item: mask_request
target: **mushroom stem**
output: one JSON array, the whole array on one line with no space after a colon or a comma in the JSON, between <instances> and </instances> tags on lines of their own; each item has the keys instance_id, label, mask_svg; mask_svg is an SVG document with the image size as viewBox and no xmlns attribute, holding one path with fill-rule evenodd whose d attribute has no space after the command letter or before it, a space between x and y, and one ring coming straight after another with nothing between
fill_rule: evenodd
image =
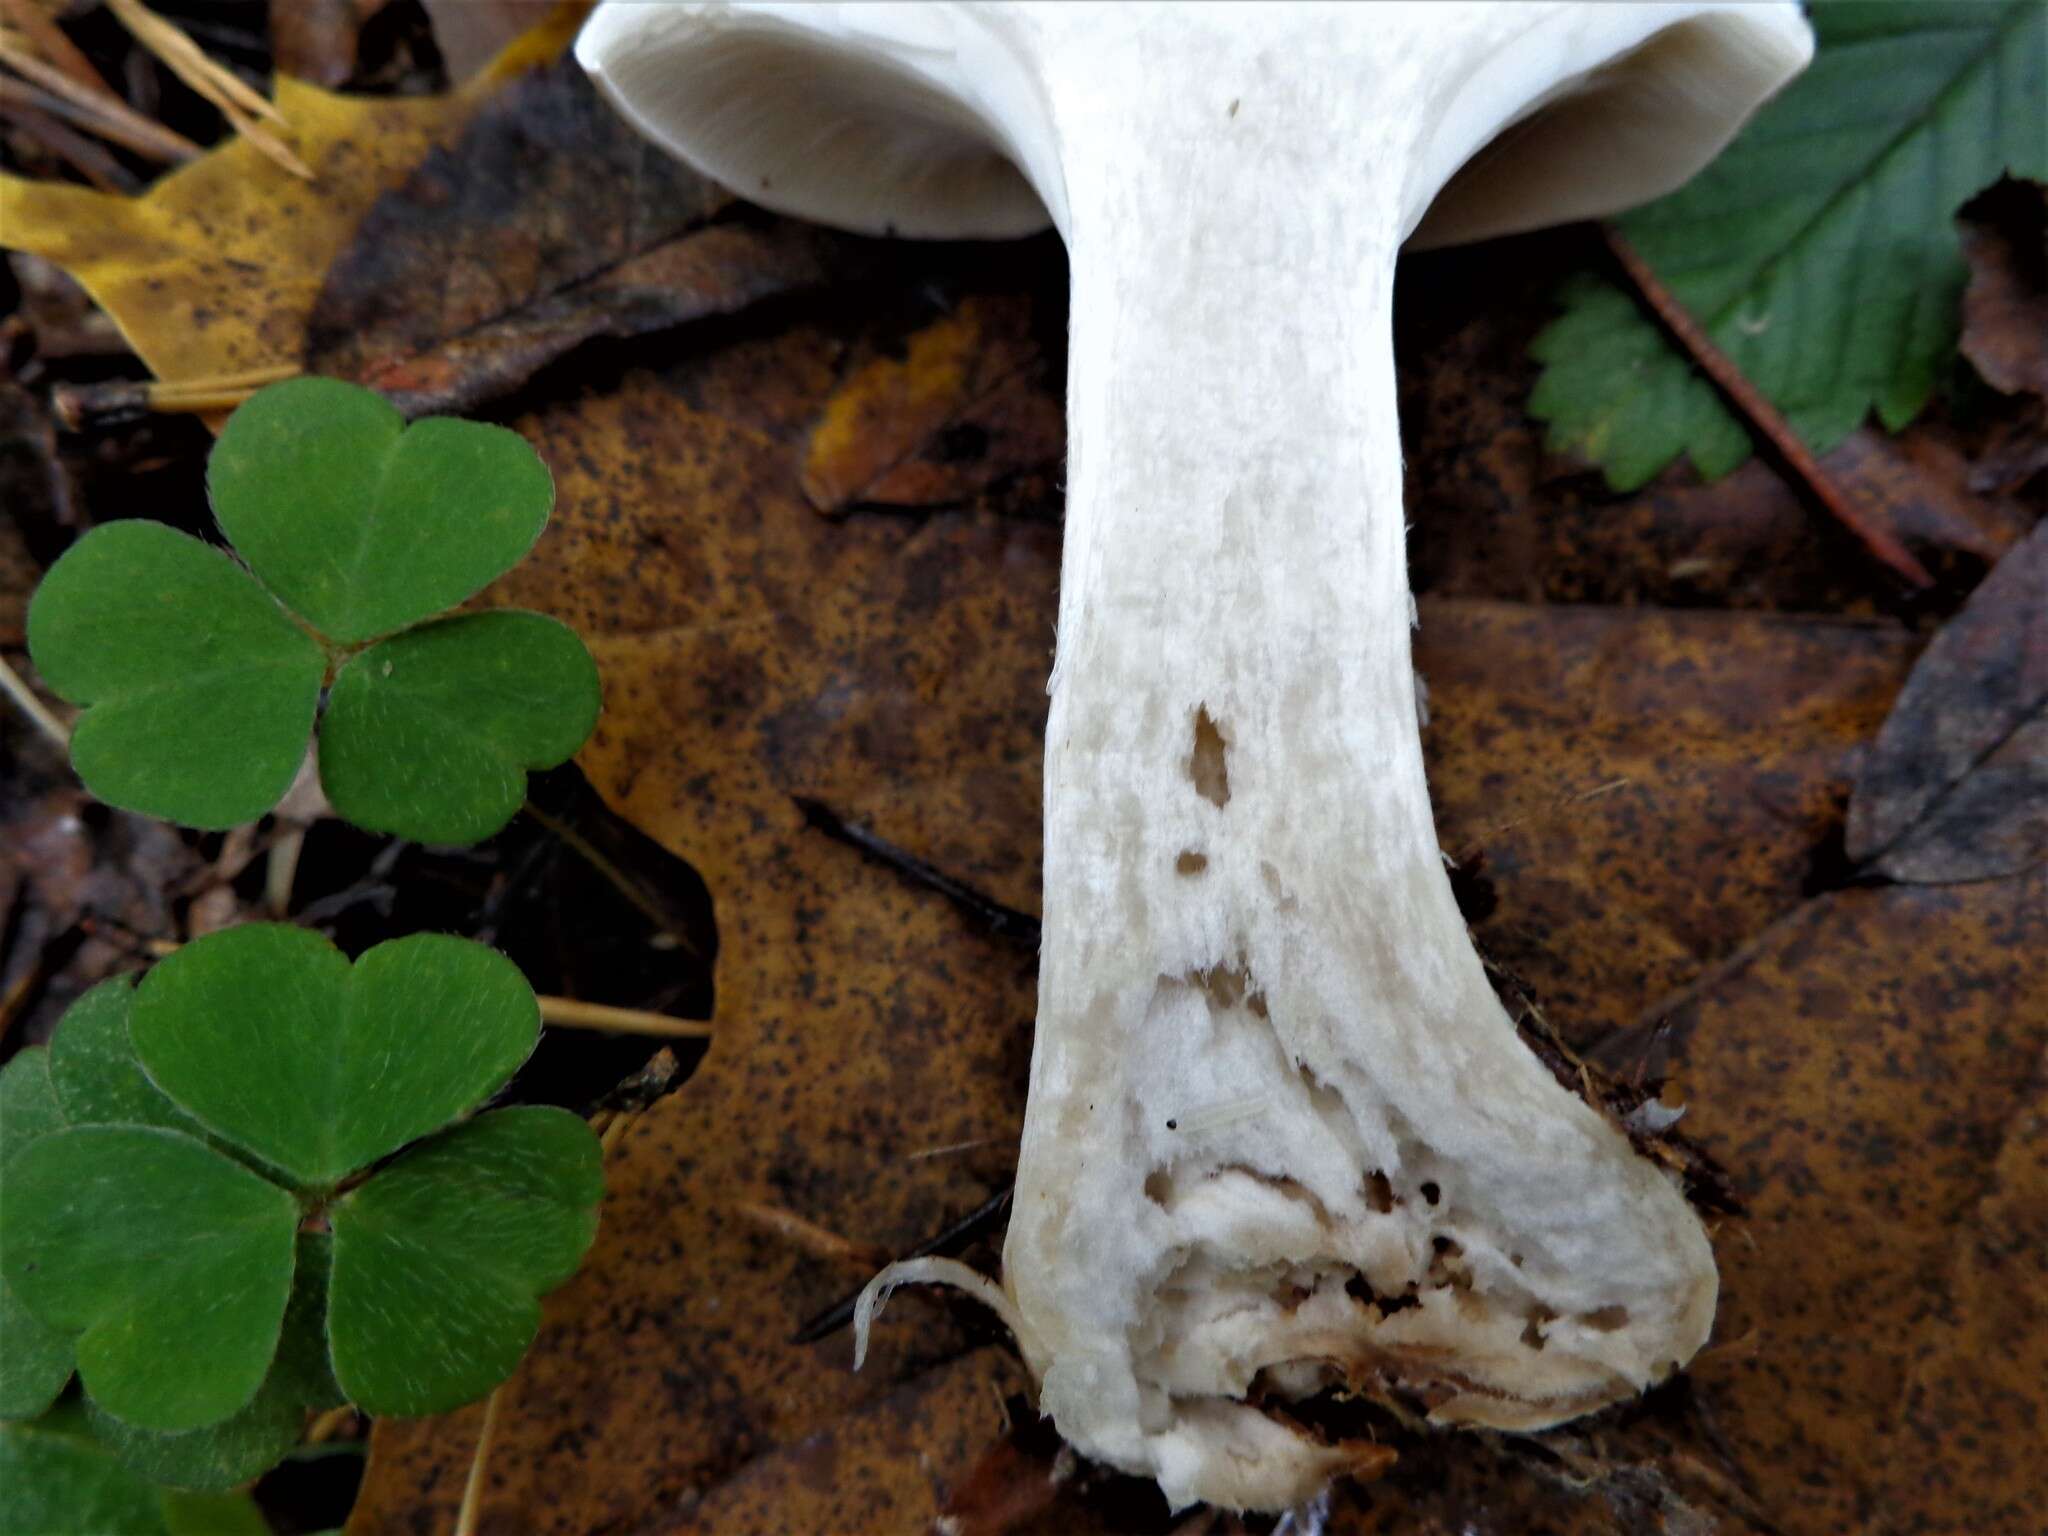
<instances>
[{"instance_id":1,"label":"mushroom stem","mask_svg":"<svg viewBox=\"0 0 2048 1536\"><path fill-rule=\"evenodd\" d=\"M1447 1419L1533 1427L1639 1389L1699 1347L1713 1314L1714 1264L1678 1192L1520 1047L1476 956L1446 878L1426 791L1414 695L1390 316L1395 253L1414 216L1403 175L1415 152L1410 115L1338 116L1359 61L1333 52L1206 70L1163 62L1153 38L1144 71L1113 57L1062 61L1063 219L1073 270L1066 551L1046 756L1044 922L1036 1056L1005 1267L1049 1413L1093 1454L1154 1473L1172 1498L1272 1508L1310 1494L1360 1450L1319 1444L1247 1404L1341 1387L1403 1397ZM1525 1339L1556 1318L1548 1359Z\"/></svg>"}]
</instances>

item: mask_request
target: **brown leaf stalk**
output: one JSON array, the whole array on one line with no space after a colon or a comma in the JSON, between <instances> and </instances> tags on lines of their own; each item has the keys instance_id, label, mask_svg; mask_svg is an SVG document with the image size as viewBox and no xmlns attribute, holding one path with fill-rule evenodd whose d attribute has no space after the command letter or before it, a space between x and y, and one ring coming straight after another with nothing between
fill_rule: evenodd
<instances>
[{"instance_id":1,"label":"brown leaf stalk","mask_svg":"<svg viewBox=\"0 0 2048 1536\"><path fill-rule=\"evenodd\" d=\"M1817 458L1784 417L1717 344L1664 283L1613 222L1604 222L1601 227L1612 253L1660 321L1748 423L1768 443L1831 515L1855 534L1879 561L1916 587L1931 587L1934 578L1893 533L1866 516L1824 469Z\"/></svg>"}]
</instances>

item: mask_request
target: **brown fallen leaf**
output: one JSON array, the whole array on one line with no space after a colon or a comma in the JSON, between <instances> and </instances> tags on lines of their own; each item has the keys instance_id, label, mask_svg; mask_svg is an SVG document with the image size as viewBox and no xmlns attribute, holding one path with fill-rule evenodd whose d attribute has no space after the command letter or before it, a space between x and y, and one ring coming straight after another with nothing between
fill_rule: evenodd
<instances>
[{"instance_id":1,"label":"brown fallen leaf","mask_svg":"<svg viewBox=\"0 0 2048 1536\"><path fill-rule=\"evenodd\" d=\"M2048 858L2048 523L2008 553L1932 643L1916 666L1858 777L1847 824L1846 853L1872 873L1903 881L1955 881L2008 875Z\"/></svg>"},{"instance_id":2,"label":"brown fallen leaf","mask_svg":"<svg viewBox=\"0 0 2048 1536\"><path fill-rule=\"evenodd\" d=\"M800 1348L789 1337L846 1288L845 1270L739 1214L765 1205L848 1239L902 1252L1003 1185L1022 1107L1035 955L806 824L794 797L810 797L1013 908L1036 909L1039 761L1059 530L1043 523L944 513L918 525L859 513L825 524L800 493L813 427L839 383L850 319L837 331L809 321L681 358L661 377L632 372L614 392L545 406L518 422L558 471L558 512L535 557L492 595L549 609L590 635L607 679L608 715L581 764L611 805L702 871L716 901L720 939L715 1043L699 1075L636 1122L616 1149L605 1229L585 1273L557 1296L531 1362L503 1393L480 1532L630 1530L683 1500L705 1499L960 1350L977 1318L914 1292L899 1299L866 1375L848 1375L844 1335ZM1587 942L1626 941L1662 903L1669 946L1543 978L1603 1028L1628 1019L1794 902L1813 845L1831 823L1845 748L1879 721L1910 655L1911 640L1869 625L1434 604L1424 610L1425 664L1439 680L1435 765L1452 791L1445 836L1503 848L1498 910L1562 934L1591 911L1605 924ZM474 1427L460 1421L380 1425L354 1536L446 1521L472 1452ZM1503 808L1546 811L1610 758L1642 774L1633 799L1579 814L1568 878L1552 878L1543 843L1518 862ZM1057 1505L1046 1529L1118 1529ZM1547 741L1533 700L1560 691L1583 701L1552 706ZM1502 659L1520 654L1530 674L1517 694ZM1526 751L1499 735L1519 714ZM1717 883L1701 869L1749 859ZM1555 1508L1572 1499L1538 1478ZM1638 857L1661 833L1663 858Z\"/></svg>"},{"instance_id":3,"label":"brown fallen leaf","mask_svg":"<svg viewBox=\"0 0 2048 1536\"><path fill-rule=\"evenodd\" d=\"M807 445L803 490L818 511L837 514L856 504L920 507L958 503L1019 471L1055 471L1064 453L1064 406L1057 377L1034 334L1033 306L1026 295L969 296L955 310L900 341L901 354L861 358L827 405Z\"/></svg>"},{"instance_id":4,"label":"brown fallen leaf","mask_svg":"<svg viewBox=\"0 0 2048 1536\"><path fill-rule=\"evenodd\" d=\"M516 81L482 109L453 146L437 150L372 208L331 270L309 321L305 360L310 370L346 376L379 389L409 414L465 410L508 393L581 343L601 336L625 338L740 309L761 299L815 285L830 271L848 272L865 244L801 223L758 215L650 144L619 120L571 60Z\"/></svg>"},{"instance_id":5,"label":"brown fallen leaf","mask_svg":"<svg viewBox=\"0 0 2048 1536\"><path fill-rule=\"evenodd\" d=\"M1963 296L1960 349L1983 379L2001 392L2048 398L2048 185L2007 179L1971 203L1960 224L1963 250L1971 275Z\"/></svg>"},{"instance_id":6,"label":"brown fallen leaf","mask_svg":"<svg viewBox=\"0 0 2048 1536\"><path fill-rule=\"evenodd\" d=\"M1415 662L1428 690L1430 721L1423 737L1440 837L1457 866L1452 877L1482 952L1534 992L1565 1039L1582 1048L1633 1022L1647 1005L1692 981L1802 899L1820 853L1836 833L1857 751L1883 720L1917 646L1896 626L1743 613L1423 601Z\"/></svg>"},{"instance_id":7,"label":"brown fallen leaf","mask_svg":"<svg viewBox=\"0 0 2048 1536\"><path fill-rule=\"evenodd\" d=\"M1006 1397L1024 1387L1024 1371L1006 1351L984 1347L930 1371L814 1436L761 1457L709 1495L674 1515L659 1515L633 1528L634 1536L782 1536L794 1532L918 1532L930 1530L980 1450L1003 1431Z\"/></svg>"},{"instance_id":8,"label":"brown fallen leaf","mask_svg":"<svg viewBox=\"0 0 2048 1536\"><path fill-rule=\"evenodd\" d=\"M365 23L385 6L389 0L270 0L269 16L274 65L277 73L331 90L343 84L354 73L359 32Z\"/></svg>"},{"instance_id":9,"label":"brown fallen leaf","mask_svg":"<svg viewBox=\"0 0 2048 1536\"><path fill-rule=\"evenodd\" d=\"M2048 1410L2048 1333L1988 1331L2039 1316L2039 1290L2013 1300L1983 1294L1998 1277L2024 1288L2044 1264L2038 1207L2008 1217L2009 1201L2035 1198L2042 1052L2048 1037L2048 909L2038 875L1955 886L1858 888L1818 898L1768 930L1667 1019L1645 1025L1643 1039L1658 1038L1691 1091L1690 1128L1736 1172L1750 1214L1716 1232L1723 1287L1716 1339L1754 1339L1742 1349L1710 1349L1694 1364L1691 1387L1769 1526L1783 1536L2028 1531L2038 1512L2038 1426Z\"/></svg>"}]
</instances>

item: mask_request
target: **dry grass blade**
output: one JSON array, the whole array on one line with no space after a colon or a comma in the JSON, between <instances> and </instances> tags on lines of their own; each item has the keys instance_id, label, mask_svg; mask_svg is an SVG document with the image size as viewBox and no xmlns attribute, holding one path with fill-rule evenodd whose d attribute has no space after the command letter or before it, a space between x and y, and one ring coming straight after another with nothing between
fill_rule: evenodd
<instances>
[{"instance_id":1,"label":"dry grass blade","mask_svg":"<svg viewBox=\"0 0 2048 1536\"><path fill-rule=\"evenodd\" d=\"M69 750L69 730L25 681L4 659L0 657L0 691L58 746Z\"/></svg>"},{"instance_id":2,"label":"dry grass blade","mask_svg":"<svg viewBox=\"0 0 2048 1536\"><path fill-rule=\"evenodd\" d=\"M644 1010L591 1003L565 997L543 996L540 1000L542 1021L551 1026L608 1033L644 1035L680 1039L710 1038L713 1029L707 1022L681 1019Z\"/></svg>"},{"instance_id":3,"label":"dry grass blade","mask_svg":"<svg viewBox=\"0 0 2048 1536\"><path fill-rule=\"evenodd\" d=\"M233 128L263 154L291 174L308 181L316 180L314 172L280 139L263 124L284 125L283 116L274 105L229 70L213 61L182 31L135 0L107 0L110 8L141 44L165 64L183 82L221 111Z\"/></svg>"},{"instance_id":4,"label":"dry grass blade","mask_svg":"<svg viewBox=\"0 0 2048 1536\"><path fill-rule=\"evenodd\" d=\"M88 88L29 51L24 35L12 28L0 28L0 62L51 96L69 104L71 119L103 138L153 160L178 163L197 158L202 152L197 144L138 113L107 91Z\"/></svg>"},{"instance_id":5,"label":"dry grass blade","mask_svg":"<svg viewBox=\"0 0 2048 1536\"><path fill-rule=\"evenodd\" d=\"M87 90L111 94L111 87L57 23L52 14L35 0L0 0L0 20L19 32L33 51Z\"/></svg>"}]
</instances>

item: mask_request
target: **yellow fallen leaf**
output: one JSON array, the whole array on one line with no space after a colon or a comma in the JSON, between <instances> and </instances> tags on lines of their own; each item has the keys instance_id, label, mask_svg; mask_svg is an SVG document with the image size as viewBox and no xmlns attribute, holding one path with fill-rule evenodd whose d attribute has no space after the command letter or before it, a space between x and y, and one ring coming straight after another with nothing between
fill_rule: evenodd
<instances>
[{"instance_id":1,"label":"yellow fallen leaf","mask_svg":"<svg viewBox=\"0 0 2048 1536\"><path fill-rule=\"evenodd\" d=\"M299 364L306 323L329 266L378 196L404 179L432 147L450 140L499 84L560 54L584 8L569 4L554 11L461 90L435 97L381 98L340 95L280 75L274 98L287 127L277 132L316 175L310 183L290 174L243 137L229 138L133 197L0 174L0 244L46 258L80 281L158 378L176 384Z\"/></svg>"}]
</instances>

